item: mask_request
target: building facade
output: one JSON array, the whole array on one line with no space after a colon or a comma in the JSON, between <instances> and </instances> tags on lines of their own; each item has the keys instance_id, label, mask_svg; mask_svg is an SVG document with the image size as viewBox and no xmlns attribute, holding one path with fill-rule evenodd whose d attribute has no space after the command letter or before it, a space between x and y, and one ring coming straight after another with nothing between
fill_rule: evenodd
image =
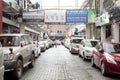
<instances>
[{"instance_id":1,"label":"building facade","mask_svg":"<svg viewBox=\"0 0 120 80\"><path fill-rule=\"evenodd\" d=\"M33 37L37 38L36 35L39 35L39 32L33 28L29 27L29 25L24 25L24 22L22 22L22 13L23 15L22 10L27 8L27 6L30 2L30 0L1 0L2 2L0 6L0 10L3 10L1 11L0 12L3 14L0 14L2 17L2 22L0 22L2 26L0 28L0 32L3 33L26 33L31 35L31 37Z\"/></svg>"}]
</instances>

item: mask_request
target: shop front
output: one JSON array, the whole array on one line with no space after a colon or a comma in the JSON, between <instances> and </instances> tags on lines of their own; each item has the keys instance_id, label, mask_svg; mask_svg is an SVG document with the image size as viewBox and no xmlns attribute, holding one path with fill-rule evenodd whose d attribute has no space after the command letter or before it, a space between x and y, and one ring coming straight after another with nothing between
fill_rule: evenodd
<instances>
[{"instance_id":1,"label":"shop front","mask_svg":"<svg viewBox=\"0 0 120 80\"><path fill-rule=\"evenodd\" d=\"M118 6L114 7L108 12L111 14L110 18L112 22L113 28L113 40L117 42L120 42L120 7L116 7Z\"/></svg>"},{"instance_id":2,"label":"shop front","mask_svg":"<svg viewBox=\"0 0 120 80\"><path fill-rule=\"evenodd\" d=\"M96 20L95 24L97 28L97 33L98 31L97 35L99 40L100 39L102 41L111 41L112 37L112 27L110 23L109 16L108 12L105 13L100 16L96 18ZM99 35L100 35L100 36L99 37Z\"/></svg>"}]
</instances>

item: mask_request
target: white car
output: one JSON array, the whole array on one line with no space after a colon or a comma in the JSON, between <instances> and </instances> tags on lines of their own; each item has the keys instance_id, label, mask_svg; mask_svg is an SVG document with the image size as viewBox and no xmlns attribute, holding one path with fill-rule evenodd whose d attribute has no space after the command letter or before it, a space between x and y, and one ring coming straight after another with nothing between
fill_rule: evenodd
<instances>
[{"instance_id":1,"label":"white car","mask_svg":"<svg viewBox=\"0 0 120 80\"><path fill-rule=\"evenodd\" d=\"M46 49L46 45L44 40L42 40L38 42L38 44L41 48L41 51L45 51Z\"/></svg>"},{"instance_id":2,"label":"white car","mask_svg":"<svg viewBox=\"0 0 120 80\"><path fill-rule=\"evenodd\" d=\"M3 80L4 73L4 69L3 60L3 51L1 43L0 44L0 80Z\"/></svg>"},{"instance_id":3,"label":"white car","mask_svg":"<svg viewBox=\"0 0 120 80\"><path fill-rule=\"evenodd\" d=\"M70 44L69 49L71 53L78 53L79 51L79 46L81 42L83 39L84 38L74 37L71 39L70 40Z\"/></svg>"},{"instance_id":4,"label":"white car","mask_svg":"<svg viewBox=\"0 0 120 80\"><path fill-rule=\"evenodd\" d=\"M95 47L99 41L99 40L85 39L84 38L81 42L81 45L79 45L79 56L80 56L84 59L82 60L91 59L92 55L92 51L96 48Z\"/></svg>"}]
</instances>

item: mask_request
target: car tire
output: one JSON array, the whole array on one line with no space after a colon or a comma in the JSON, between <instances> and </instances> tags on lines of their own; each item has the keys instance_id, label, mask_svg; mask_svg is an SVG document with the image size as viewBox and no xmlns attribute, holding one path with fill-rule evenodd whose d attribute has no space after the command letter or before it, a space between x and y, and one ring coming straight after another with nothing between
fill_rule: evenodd
<instances>
[{"instance_id":1,"label":"car tire","mask_svg":"<svg viewBox=\"0 0 120 80\"><path fill-rule=\"evenodd\" d=\"M94 67L95 67L94 58L92 55L91 62L91 66Z\"/></svg>"},{"instance_id":2,"label":"car tire","mask_svg":"<svg viewBox=\"0 0 120 80\"><path fill-rule=\"evenodd\" d=\"M106 70L106 68L104 62L102 62L101 67L101 71L102 75L106 76L107 75Z\"/></svg>"},{"instance_id":3,"label":"car tire","mask_svg":"<svg viewBox=\"0 0 120 80\"><path fill-rule=\"evenodd\" d=\"M83 52L83 57L82 57L84 61L86 61L85 54Z\"/></svg>"},{"instance_id":4,"label":"car tire","mask_svg":"<svg viewBox=\"0 0 120 80\"><path fill-rule=\"evenodd\" d=\"M16 65L16 67L13 72L13 77L17 80L21 78L23 70L23 64L21 60L19 59L18 58Z\"/></svg>"},{"instance_id":5,"label":"car tire","mask_svg":"<svg viewBox=\"0 0 120 80\"><path fill-rule=\"evenodd\" d=\"M33 68L35 63L35 55L33 53L31 57L31 62L28 66L29 68Z\"/></svg>"},{"instance_id":6,"label":"car tire","mask_svg":"<svg viewBox=\"0 0 120 80\"><path fill-rule=\"evenodd\" d=\"M78 53L79 57L82 57L81 54L80 50Z\"/></svg>"},{"instance_id":7,"label":"car tire","mask_svg":"<svg viewBox=\"0 0 120 80\"><path fill-rule=\"evenodd\" d=\"M79 55L78 53L79 57L81 57L80 52Z\"/></svg>"}]
</instances>

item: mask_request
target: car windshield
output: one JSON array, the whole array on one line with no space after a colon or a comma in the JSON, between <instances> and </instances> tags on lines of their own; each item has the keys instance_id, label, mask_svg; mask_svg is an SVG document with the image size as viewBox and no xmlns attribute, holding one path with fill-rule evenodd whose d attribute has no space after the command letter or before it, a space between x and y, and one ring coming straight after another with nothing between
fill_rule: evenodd
<instances>
[{"instance_id":1,"label":"car windshield","mask_svg":"<svg viewBox=\"0 0 120 80\"><path fill-rule=\"evenodd\" d=\"M73 41L71 42L75 43L79 43L83 40L81 39L73 39Z\"/></svg>"},{"instance_id":2,"label":"car windshield","mask_svg":"<svg viewBox=\"0 0 120 80\"><path fill-rule=\"evenodd\" d=\"M104 44L103 48L105 52L110 53L120 53L120 44Z\"/></svg>"},{"instance_id":3,"label":"car windshield","mask_svg":"<svg viewBox=\"0 0 120 80\"><path fill-rule=\"evenodd\" d=\"M10 46L19 46L20 44L20 43L19 39L20 41L19 37L15 36L0 36L0 41L3 47Z\"/></svg>"},{"instance_id":4,"label":"car windshield","mask_svg":"<svg viewBox=\"0 0 120 80\"><path fill-rule=\"evenodd\" d=\"M88 47L95 47L97 45L98 41L87 41L86 43L85 41L85 46Z\"/></svg>"}]
</instances>

